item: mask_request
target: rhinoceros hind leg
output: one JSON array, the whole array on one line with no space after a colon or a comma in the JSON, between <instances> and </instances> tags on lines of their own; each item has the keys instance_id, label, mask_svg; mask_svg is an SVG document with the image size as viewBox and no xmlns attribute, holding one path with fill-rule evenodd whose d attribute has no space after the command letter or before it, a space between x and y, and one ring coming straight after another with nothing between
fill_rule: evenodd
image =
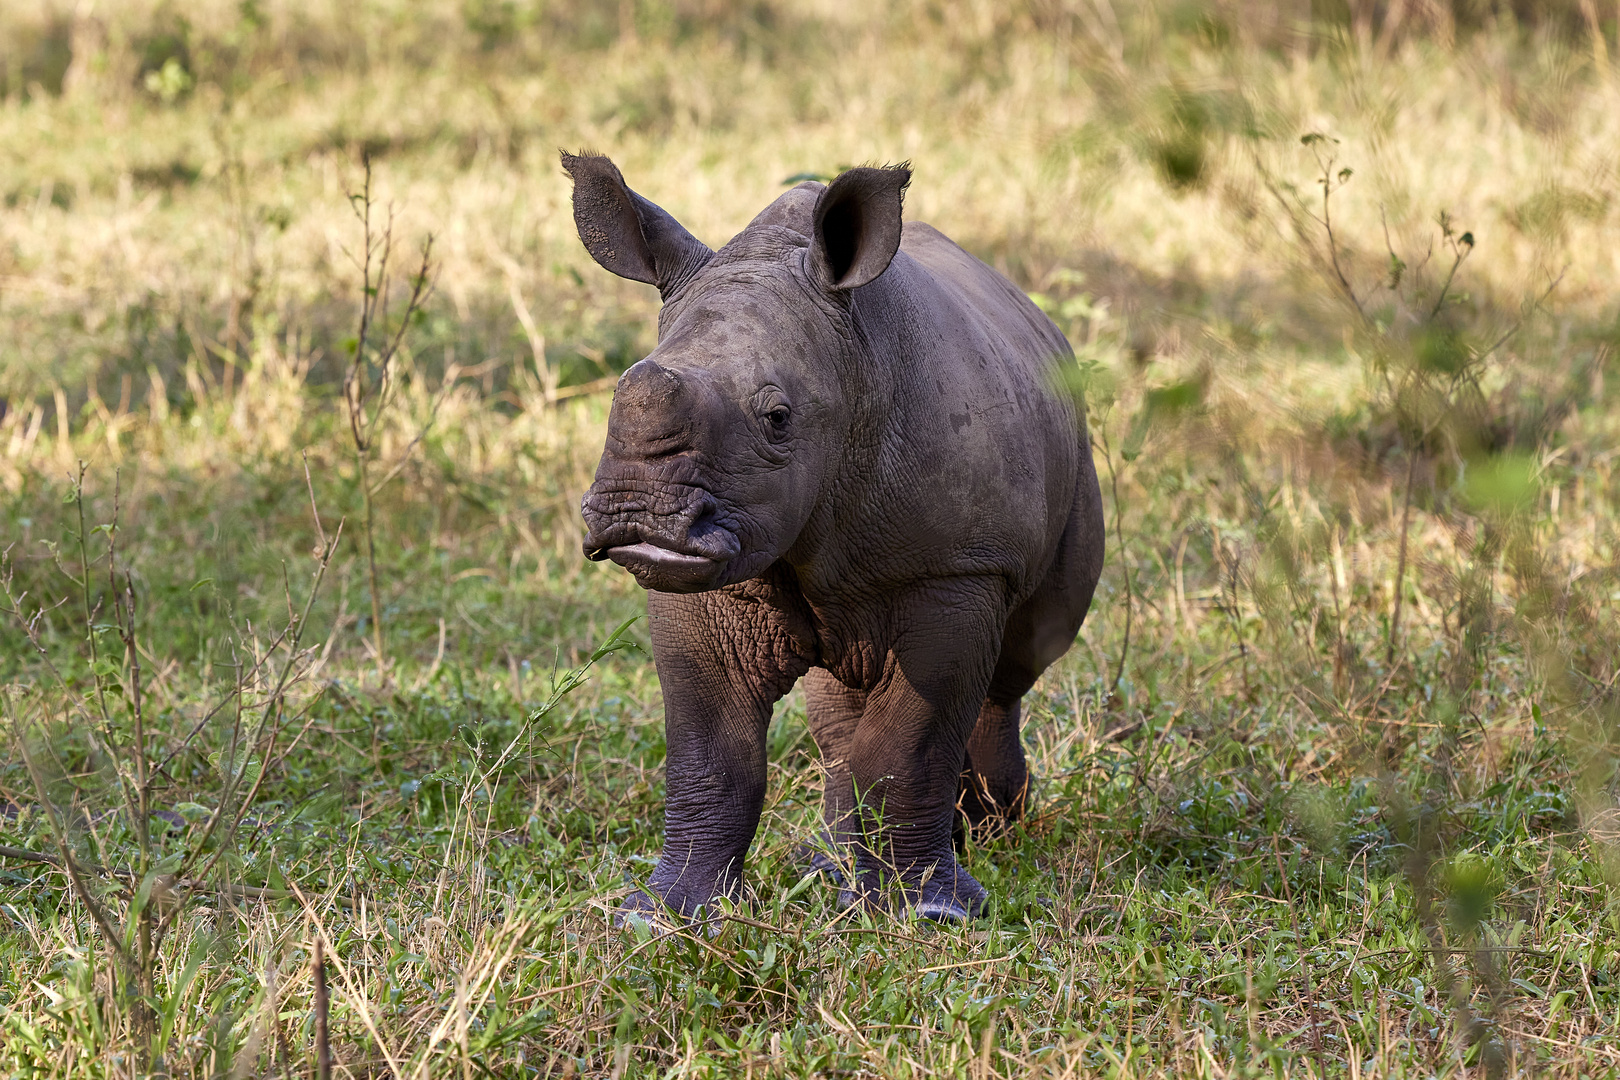
<instances>
[{"instance_id":1,"label":"rhinoceros hind leg","mask_svg":"<svg viewBox=\"0 0 1620 1080\"><path fill-rule=\"evenodd\" d=\"M959 851L965 845L966 835L970 830L976 842L988 842L1003 834L1023 816L1027 801L1029 777L1020 737L1021 707L1018 699L1002 704L986 699L971 737L961 776L958 800L958 814L954 836Z\"/></svg>"},{"instance_id":2,"label":"rhinoceros hind leg","mask_svg":"<svg viewBox=\"0 0 1620 1080\"><path fill-rule=\"evenodd\" d=\"M1045 669L1072 647L1090 605L1101 570L1103 536L1093 474L1088 472L1077 480L1076 498L1054 561L1038 589L1008 617L995 670L968 745L961 778L954 837L960 849L970 828L978 841L993 839L1022 817L1027 805L1029 778L1021 742L1021 701Z\"/></svg>"},{"instance_id":3,"label":"rhinoceros hind leg","mask_svg":"<svg viewBox=\"0 0 1620 1080\"><path fill-rule=\"evenodd\" d=\"M850 843L856 839L855 797L850 770L850 755L855 732L867 705L867 693L844 686L825 668L812 668L803 678L809 727L818 747L824 780L824 824L819 843L801 845L800 858L814 869L823 871L839 886L846 884L844 861L848 855Z\"/></svg>"}]
</instances>

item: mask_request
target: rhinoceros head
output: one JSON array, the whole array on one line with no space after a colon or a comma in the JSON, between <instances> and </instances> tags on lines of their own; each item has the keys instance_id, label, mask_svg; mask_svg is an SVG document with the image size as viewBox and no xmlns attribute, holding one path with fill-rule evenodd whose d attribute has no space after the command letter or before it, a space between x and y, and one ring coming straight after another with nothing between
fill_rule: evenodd
<instances>
[{"instance_id":1,"label":"rhinoceros head","mask_svg":"<svg viewBox=\"0 0 1620 1080\"><path fill-rule=\"evenodd\" d=\"M664 300L656 349L621 376L610 413L605 451L582 508L588 531L583 548L591 560L613 559L649 590L698 592L755 577L793 547L844 459L853 418L851 366L856 344L850 316L850 292L884 273L901 242L901 196L910 174L904 167L850 169L825 186L806 183L786 193L719 251L711 251L662 209L632 191L606 156L562 154L563 166L574 180L574 213L581 241L599 264L618 275L657 286Z\"/></svg>"}]
</instances>

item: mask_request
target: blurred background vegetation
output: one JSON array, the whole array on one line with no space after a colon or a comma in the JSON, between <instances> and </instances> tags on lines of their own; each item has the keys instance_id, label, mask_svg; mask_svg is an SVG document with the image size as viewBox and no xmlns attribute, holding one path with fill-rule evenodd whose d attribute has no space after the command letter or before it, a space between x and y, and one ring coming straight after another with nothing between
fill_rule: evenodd
<instances>
[{"instance_id":1,"label":"blurred background vegetation","mask_svg":"<svg viewBox=\"0 0 1620 1080\"><path fill-rule=\"evenodd\" d=\"M71 738L91 675L46 688L42 655L66 668L98 631L50 545L72 542L79 461L90 522L111 521L139 590L147 669L166 704L158 742L199 721L231 647L287 617L281 575L320 543L308 500L350 524L311 616L321 666L307 693L330 741L266 785L283 809L322 794L326 827L383 812L456 849L455 794L423 802L475 741L521 730L552 684L642 604L627 576L580 559L577 504L595 466L612 378L653 346L657 297L595 268L577 243L556 148L607 151L634 187L717 246L797 177L866 162L912 161L906 216L934 224L1031 293L1074 342L1109 509L1109 565L1079 645L1035 695L1029 742L1044 801L1002 888L1060 924L1029 924L1032 940L1070 942L1062 1009L1024 1024L1020 1068L1115 1070L1094 1036L1150 1075L1282 1067L1383 1076L1441 1068L1612 1070L1601 1034L1618 1026L1616 749L1620 731L1612 360L1619 340L1620 6L1609 0L1273 0L1269 2L673 0L8 0L0 13L0 543L21 614L0 627L0 677L11 682L15 731L59 748L66 806L111 799L96 747ZM837 997L856 959L827 945L787 981L822 995L692 1004L602 975L500 1044L562 1069L697 1061L680 1036L732 1063L753 1033L803 1028L771 1066L901 1068L900 1049L941 1070L1020 1030L984 1003L1047 970L967 990L938 1044L916 1033L938 984ZM621 655L521 777L484 781L492 830L560 838L575 865L534 895L595 895L657 844L659 710L649 664ZM432 235L431 292L402 337L366 462L359 461L340 390L355 358L366 236L355 212L366 163L396 250L385 329L405 313L417 246ZM1196 983L1174 949L1219 960L1223 895L1303 896L1312 889L1318 929L1278 928L1259 971ZM185 1051L201 1070L250 1038L254 968L239 955L186 998L196 1032L228 1012L241 1022ZM30 898L6 931L14 965L64 992L84 971L38 943L83 915ZM445 967L408 991L444 1008L447 920L477 940L433 883L403 876L418 964ZM263 835L225 868L258 886L299 866L335 890L357 873ZM63 1015L92 1008L92 989L22 1020L69 1070L96 1057ZM45 834L19 757L2 774L16 843L39 847ZM582 981L566 950L624 959L598 915L582 908L552 979ZM1392 911L1385 948L1428 966L1360 969L1379 895ZM814 787L813 749L782 736L777 782ZM796 879L785 842L762 851L764 896L786 896ZM1403 984L1340 1031L1316 1011ZM379 599L372 605L357 522L373 500ZM163 798L206 806L218 782L201 766ZM1177 888L1210 908L1154 938ZM258 965L295 947L249 919ZM338 1023L359 1061L371 1044L351 1000ZM781 833L811 829L810 816L772 804ZM893 1020L900 1051L855 1039Z\"/></svg>"}]
</instances>

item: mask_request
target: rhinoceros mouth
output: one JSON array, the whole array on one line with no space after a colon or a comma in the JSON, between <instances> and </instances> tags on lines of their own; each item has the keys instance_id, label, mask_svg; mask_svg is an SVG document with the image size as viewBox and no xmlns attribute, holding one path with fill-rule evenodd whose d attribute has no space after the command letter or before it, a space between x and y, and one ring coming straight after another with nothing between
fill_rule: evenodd
<instances>
[{"instance_id":1,"label":"rhinoceros mouth","mask_svg":"<svg viewBox=\"0 0 1620 1080\"><path fill-rule=\"evenodd\" d=\"M591 554L596 560L608 559L632 573L643 586L660 591L696 591L712 587L722 575L729 560L681 552L644 541L599 550Z\"/></svg>"},{"instance_id":2,"label":"rhinoceros mouth","mask_svg":"<svg viewBox=\"0 0 1620 1080\"><path fill-rule=\"evenodd\" d=\"M707 490L693 486L668 484L649 486L620 482L594 485L583 501L582 509L588 531L583 544L585 556L594 561L609 560L629 571L644 588L660 591L692 592L717 587L733 562L743 553L743 545L736 531L719 516L720 506Z\"/></svg>"},{"instance_id":3,"label":"rhinoceros mouth","mask_svg":"<svg viewBox=\"0 0 1620 1080\"><path fill-rule=\"evenodd\" d=\"M593 561L610 560L631 573L644 588L668 592L702 591L719 585L729 566L742 550L736 534L707 522L708 527L690 531L678 540L663 536L639 523L623 523L608 528L587 539L585 555Z\"/></svg>"}]
</instances>

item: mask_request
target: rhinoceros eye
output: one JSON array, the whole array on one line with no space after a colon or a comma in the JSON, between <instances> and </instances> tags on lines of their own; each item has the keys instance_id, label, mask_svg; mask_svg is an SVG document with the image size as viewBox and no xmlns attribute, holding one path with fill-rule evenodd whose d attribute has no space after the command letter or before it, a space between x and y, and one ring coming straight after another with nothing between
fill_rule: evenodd
<instances>
[{"instance_id":1,"label":"rhinoceros eye","mask_svg":"<svg viewBox=\"0 0 1620 1080\"><path fill-rule=\"evenodd\" d=\"M781 444L788 438L789 426L792 414L792 406L787 394L778 386L767 384L757 391L751 404L765 436L771 443Z\"/></svg>"}]
</instances>

